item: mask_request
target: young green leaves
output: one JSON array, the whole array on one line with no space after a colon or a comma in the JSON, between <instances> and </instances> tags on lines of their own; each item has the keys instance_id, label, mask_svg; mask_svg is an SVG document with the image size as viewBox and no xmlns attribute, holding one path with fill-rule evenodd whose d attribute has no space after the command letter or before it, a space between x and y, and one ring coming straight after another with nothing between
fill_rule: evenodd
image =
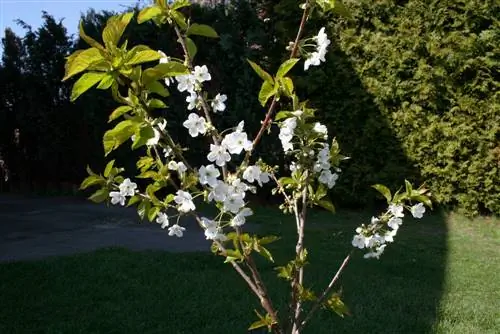
<instances>
[{"instance_id":1,"label":"young green leaves","mask_svg":"<svg viewBox=\"0 0 500 334\"><path fill-rule=\"evenodd\" d=\"M297 58L292 58L281 64L274 78L257 64L247 59L247 61L260 78L264 80L259 93L258 98L263 107L271 97L275 97L278 99L283 94L288 97L292 96L294 92L294 87L292 79L285 76L295 65L300 60Z\"/></svg>"}]
</instances>

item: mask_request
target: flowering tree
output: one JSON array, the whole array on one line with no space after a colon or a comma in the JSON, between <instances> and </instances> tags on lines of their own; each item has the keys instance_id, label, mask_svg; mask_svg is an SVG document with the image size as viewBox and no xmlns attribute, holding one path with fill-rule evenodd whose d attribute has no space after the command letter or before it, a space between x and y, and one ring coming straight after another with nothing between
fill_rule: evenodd
<instances>
[{"instance_id":1,"label":"flowering tree","mask_svg":"<svg viewBox=\"0 0 500 334\"><path fill-rule=\"evenodd\" d=\"M110 89L113 97L120 105L110 114L109 121L121 120L103 135L103 144L106 155L131 139L131 149L143 148L145 153L137 162L138 178L149 180L144 190L122 175L124 169L115 166L111 159L101 176L88 169L90 176L83 181L81 188L100 186L90 199L97 202L109 201L115 205L136 205L140 218L159 223L171 236L180 237L189 232L179 223L182 216L193 216L199 224L206 238L212 241L212 251L226 260L245 281L259 300L264 312L249 328L265 327L276 333L300 333L320 307L327 307L342 316L348 312L338 293L331 292L352 253L347 256L325 289L318 295L305 286L304 273L308 253L303 244L308 207L319 206L334 212L334 208L328 197L328 190L334 187L341 171L339 165L346 157L340 154L339 146L335 139L329 141L327 127L315 121L315 110L297 96L289 73L303 58L305 71L324 62L330 42L323 27L315 37L303 38L304 27L312 11L346 13L341 3L333 0L307 1L301 5L303 12L295 40L288 45L289 56L272 75L250 60L249 64L263 81L258 100L267 110L258 133L250 140L243 121L232 128L221 130L216 128L212 119L226 112L227 96L219 91L215 94L204 90L204 83L212 79L207 65L194 65L197 47L190 36L195 35L217 38L217 33L209 26L190 22L180 10L190 4L187 0L179 0L169 4L162 0L156 0L152 6L141 10L137 17L139 24L151 20L158 26L169 25L176 32L183 54L180 59L140 44L129 49L126 41L120 44L121 36L135 13L128 13L110 18L102 33L103 45L88 36L80 26L80 36L92 47L74 52L67 60L65 80L85 71L73 85L72 101L96 84L98 89ZM297 232L295 258L276 268L279 277L287 281L291 290L288 311L278 315L254 259L255 252L273 262L272 255L266 246L279 238L272 236L262 237L243 232L243 227L253 212L247 205L247 191L254 192L270 181L275 185L273 193L282 196L281 211L295 216ZM415 218L421 218L426 209L423 205L432 206L425 188L415 189L406 181L405 188L393 194L383 185L373 186L387 198L388 210L357 228L351 244L356 248L366 249L365 258L379 258L388 244L393 242L407 208ZM171 137L167 118L152 116L152 111L167 107L162 99L170 95L168 88L175 88L186 97L188 115L182 125L190 136L209 139L205 165L193 167L185 157L185 148ZM278 177L278 168L270 166L253 154L263 134L272 126L279 126L279 138L289 164L289 175ZM213 217L205 217L196 212L196 198L216 206L218 213ZM158 62L146 68L141 64Z\"/></svg>"}]
</instances>

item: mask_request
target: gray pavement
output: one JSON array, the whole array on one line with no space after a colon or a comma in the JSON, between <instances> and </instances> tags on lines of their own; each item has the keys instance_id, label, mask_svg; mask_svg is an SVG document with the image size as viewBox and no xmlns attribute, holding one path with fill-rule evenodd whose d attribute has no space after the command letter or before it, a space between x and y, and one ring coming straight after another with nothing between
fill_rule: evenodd
<instances>
[{"instance_id":1,"label":"gray pavement","mask_svg":"<svg viewBox=\"0 0 500 334\"><path fill-rule=\"evenodd\" d=\"M186 227L184 237L180 238L168 236L168 231L161 229L160 225L146 221L141 222L134 208L128 208L95 204L83 198L56 197L46 198L1 194L0 199L0 262L41 259L52 256L67 255L82 252L87 252L106 247L125 247L132 250L163 250L173 252L200 251L209 251L210 244L204 237L200 228L193 219L182 219L180 225Z\"/></svg>"}]
</instances>

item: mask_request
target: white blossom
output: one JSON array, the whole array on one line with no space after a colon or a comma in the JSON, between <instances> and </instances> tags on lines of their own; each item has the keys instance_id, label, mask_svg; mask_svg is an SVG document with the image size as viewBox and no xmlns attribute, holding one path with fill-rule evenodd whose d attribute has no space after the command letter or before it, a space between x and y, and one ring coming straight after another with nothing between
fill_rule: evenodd
<instances>
[{"instance_id":1,"label":"white blossom","mask_svg":"<svg viewBox=\"0 0 500 334\"><path fill-rule=\"evenodd\" d=\"M387 225L391 228L395 230L397 230L402 223L403 222L401 218L397 217L391 217L387 223Z\"/></svg>"},{"instance_id":2,"label":"white blossom","mask_svg":"<svg viewBox=\"0 0 500 334\"><path fill-rule=\"evenodd\" d=\"M307 71L310 66L319 66L321 63L326 61L325 57L327 52L327 49L331 42L328 38L325 32L325 28L323 26L319 31L317 36L313 37L313 39L316 43L316 51L309 53L304 63L304 70Z\"/></svg>"},{"instance_id":3,"label":"white blossom","mask_svg":"<svg viewBox=\"0 0 500 334\"><path fill-rule=\"evenodd\" d=\"M246 221L246 217L253 215L253 211L249 208L244 208L236 214L233 218L230 223L231 226L240 226L244 225Z\"/></svg>"},{"instance_id":4,"label":"white blossom","mask_svg":"<svg viewBox=\"0 0 500 334\"><path fill-rule=\"evenodd\" d=\"M394 241L394 237L395 237L397 233L397 229L393 229L395 230L388 231L384 234L384 238L385 242L393 243L392 242Z\"/></svg>"},{"instance_id":5,"label":"white blossom","mask_svg":"<svg viewBox=\"0 0 500 334\"><path fill-rule=\"evenodd\" d=\"M181 177L182 177L187 170L187 169L186 165L182 162L177 162L173 160L171 160L167 165L168 169L171 170L177 171Z\"/></svg>"},{"instance_id":6,"label":"white blossom","mask_svg":"<svg viewBox=\"0 0 500 334\"><path fill-rule=\"evenodd\" d=\"M295 117L291 117L286 119L281 123L280 132L278 136L282 144L284 152L285 151L286 152L290 150L293 150L293 145L291 142L292 139L294 134L294 131L297 125L297 118Z\"/></svg>"},{"instance_id":7,"label":"white blossom","mask_svg":"<svg viewBox=\"0 0 500 334\"><path fill-rule=\"evenodd\" d=\"M159 53L161 57L159 61L160 64L167 63L171 60L170 59L163 51L159 50L157 52Z\"/></svg>"},{"instance_id":8,"label":"white blossom","mask_svg":"<svg viewBox=\"0 0 500 334\"><path fill-rule=\"evenodd\" d=\"M194 210L196 208L193 202L191 194L182 190L178 190L175 197L174 196L174 201L179 205L178 210L185 213Z\"/></svg>"},{"instance_id":9,"label":"white blossom","mask_svg":"<svg viewBox=\"0 0 500 334\"><path fill-rule=\"evenodd\" d=\"M378 246L375 251L367 253L364 256L365 259L372 258L374 258L379 259L384 250L386 246L386 244L385 244Z\"/></svg>"},{"instance_id":10,"label":"white blossom","mask_svg":"<svg viewBox=\"0 0 500 334\"><path fill-rule=\"evenodd\" d=\"M187 120L183 122L183 126L189 130L189 134L193 137L197 137L199 133L200 134L204 134L207 131L205 118L199 116L195 113L190 113Z\"/></svg>"},{"instance_id":11,"label":"white blossom","mask_svg":"<svg viewBox=\"0 0 500 334\"><path fill-rule=\"evenodd\" d=\"M330 189L335 185L337 180L339 176L335 173L331 173L331 171L329 170L323 170L320 175L318 179L318 181L326 185Z\"/></svg>"},{"instance_id":12,"label":"white blossom","mask_svg":"<svg viewBox=\"0 0 500 334\"><path fill-rule=\"evenodd\" d=\"M192 110L195 108L196 108L198 101L198 97L196 93L195 92L191 92L186 98L186 102L188 102L187 110Z\"/></svg>"},{"instance_id":13,"label":"white blossom","mask_svg":"<svg viewBox=\"0 0 500 334\"><path fill-rule=\"evenodd\" d=\"M354 236L352 242L353 247L355 247L361 249L365 248L366 242L364 235L358 234Z\"/></svg>"},{"instance_id":14,"label":"white blossom","mask_svg":"<svg viewBox=\"0 0 500 334\"><path fill-rule=\"evenodd\" d=\"M160 224L162 229L169 226L169 223L168 216L166 213L160 212L157 217L156 219L156 223Z\"/></svg>"},{"instance_id":15,"label":"white blossom","mask_svg":"<svg viewBox=\"0 0 500 334\"><path fill-rule=\"evenodd\" d=\"M218 93L214 98L211 103L214 113L215 112L219 111L222 112L226 109L226 106L224 102L227 100L227 96L224 94L222 94Z\"/></svg>"},{"instance_id":16,"label":"white blossom","mask_svg":"<svg viewBox=\"0 0 500 334\"><path fill-rule=\"evenodd\" d=\"M177 87L180 92L184 92L185 91L190 92L194 92L195 82L196 84L195 77L191 74L186 74L182 75L176 76L177 82L178 80L178 85Z\"/></svg>"},{"instance_id":17,"label":"white blossom","mask_svg":"<svg viewBox=\"0 0 500 334\"><path fill-rule=\"evenodd\" d=\"M222 233L222 229L218 226L217 222L216 222L205 217L201 217L201 223L205 231L204 233L207 240L213 240L224 241L228 238Z\"/></svg>"},{"instance_id":18,"label":"white blossom","mask_svg":"<svg viewBox=\"0 0 500 334\"><path fill-rule=\"evenodd\" d=\"M255 166L248 166L243 173L242 177L247 181L251 183L252 183L257 179L259 178L261 172L259 167L254 165Z\"/></svg>"},{"instance_id":19,"label":"white blossom","mask_svg":"<svg viewBox=\"0 0 500 334\"><path fill-rule=\"evenodd\" d=\"M204 66L195 66L193 73L194 78L198 83L202 83L202 82L211 80L211 76L206 65L202 65Z\"/></svg>"},{"instance_id":20,"label":"white blossom","mask_svg":"<svg viewBox=\"0 0 500 334\"><path fill-rule=\"evenodd\" d=\"M224 182L220 180L218 180L216 184L212 189L208 195L208 201L210 202L213 200L220 202L224 201L229 192L229 186Z\"/></svg>"},{"instance_id":21,"label":"white blossom","mask_svg":"<svg viewBox=\"0 0 500 334\"><path fill-rule=\"evenodd\" d=\"M404 207L401 205L390 204L388 210L396 217L400 218L404 217L404 212L403 214Z\"/></svg>"},{"instance_id":22,"label":"white blossom","mask_svg":"<svg viewBox=\"0 0 500 334\"><path fill-rule=\"evenodd\" d=\"M207 159L211 162L215 162L219 166L224 166L227 162L231 160L231 156L230 155L227 151L226 147L222 145L217 145L211 144L210 147L210 152L207 156Z\"/></svg>"},{"instance_id":23,"label":"white blossom","mask_svg":"<svg viewBox=\"0 0 500 334\"><path fill-rule=\"evenodd\" d=\"M137 184L133 182L128 178L126 178L119 186L120 193L124 196L133 196L137 187Z\"/></svg>"},{"instance_id":24,"label":"white blossom","mask_svg":"<svg viewBox=\"0 0 500 334\"><path fill-rule=\"evenodd\" d=\"M173 150L169 147L165 148L163 150L164 157L166 158L170 157L171 153L172 155Z\"/></svg>"},{"instance_id":25,"label":"white blossom","mask_svg":"<svg viewBox=\"0 0 500 334\"><path fill-rule=\"evenodd\" d=\"M224 199L223 206L223 210L225 211L229 211L236 214L241 208L245 205L243 197L240 193L231 193Z\"/></svg>"},{"instance_id":26,"label":"white blossom","mask_svg":"<svg viewBox=\"0 0 500 334\"><path fill-rule=\"evenodd\" d=\"M178 237L182 237L183 236L183 232L186 230L185 228L178 225L179 224L175 224L168 228L169 233L167 234L170 236L174 236L174 235Z\"/></svg>"},{"instance_id":27,"label":"white blossom","mask_svg":"<svg viewBox=\"0 0 500 334\"><path fill-rule=\"evenodd\" d=\"M207 184L212 187L216 186L218 182L217 178L220 176L220 171L212 164L211 164L207 166L202 166L199 170L199 180L201 184Z\"/></svg>"},{"instance_id":28,"label":"white blossom","mask_svg":"<svg viewBox=\"0 0 500 334\"><path fill-rule=\"evenodd\" d=\"M247 151L251 150L253 145L251 141L248 140L246 132L234 131L234 132L227 134L222 141L222 145L226 147L229 153L234 154L240 154L243 150Z\"/></svg>"},{"instance_id":29,"label":"white blossom","mask_svg":"<svg viewBox=\"0 0 500 334\"><path fill-rule=\"evenodd\" d=\"M412 206L410 210L413 217L418 219L422 218L426 210L424 205L423 203L419 203L413 206Z\"/></svg>"},{"instance_id":30,"label":"white blossom","mask_svg":"<svg viewBox=\"0 0 500 334\"><path fill-rule=\"evenodd\" d=\"M126 198L124 194L122 194L122 192L113 191L109 193L109 195L111 198L111 202L114 206L115 205L119 203L122 206L126 205L125 204Z\"/></svg>"},{"instance_id":31,"label":"white blossom","mask_svg":"<svg viewBox=\"0 0 500 334\"><path fill-rule=\"evenodd\" d=\"M309 53L304 63L304 70L306 71L308 70L310 66L319 66L321 62L320 60L320 56L322 56L317 52L311 52L313 53Z\"/></svg>"},{"instance_id":32,"label":"white blossom","mask_svg":"<svg viewBox=\"0 0 500 334\"><path fill-rule=\"evenodd\" d=\"M314 131L320 134L327 135L328 131L326 126L318 122L316 122L313 128L313 132Z\"/></svg>"}]
</instances>

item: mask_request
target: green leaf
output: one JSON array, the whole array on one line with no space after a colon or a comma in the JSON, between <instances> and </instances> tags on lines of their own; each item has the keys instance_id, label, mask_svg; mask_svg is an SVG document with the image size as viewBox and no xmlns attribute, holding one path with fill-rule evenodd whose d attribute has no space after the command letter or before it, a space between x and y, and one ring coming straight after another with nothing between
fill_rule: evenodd
<instances>
[{"instance_id":1,"label":"green leaf","mask_svg":"<svg viewBox=\"0 0 500 334\"><path fill-rule=\"evenodd\" d=\"M136 164L137 168L141 170L141 172L143 172L147 170L153 165L154 161L155 160L151 157L147 156L143 156L138 160Z\"/></svg>"},{"instance_id":2,"label":"green leaf","mask_svg":"<svg viewBox=\"0 0 500 334\"><path fill-rule=\"evenodd\" d=\"M185 16L181 13L175 10L171 10L169 13L170 15L181 29L185 30L187 29L187 25Z\"/></svg>"},{"instance_id":3,"label":"green leaf","mask_svg":"<svg viewBox=\"0 0 500 334\"><path fill-rule=\"evenodd\" d=\"M335 208L333 204L332 204L330 200L322 199L323 200L318 200L316 203L320 206L333 213L335 213Z\"/></svg>"},{"instance_id":4,"label":"green leaf","mask_svg":"<svg viewBox=\"0 0 500 334\"><path fill-rule=\"evenodd\" d=\"M383 195L386 199L388 204L391 203L392 197L390 190L385 186L380 184L374 184L376 185L372 185L372 188L376 189L377 191Z\"/></svg>"},{"instance_id":5,"label":"green leaf","mask_svg":"<svg viewBox=\"0 0 500 334\"><path fill-rule=\"evenodd\" d=\"M111 45L117 46L119 41L123 34L127 26L135 13L131 12L111 17L108 19L107 23L102 33L102 38L106 46Z\"/></svg>"},{"instance_id":6,"label":"green leaf","mask_svg":"<svg viewBox=\"0 0 500 334\"><path fill-rule=\"evenodd\" d=\"M149 108L158 109L162 109L167 108L167 105L162 101L158 99L152 99L148 102L148 106Z\"/></svg>"},{"instance_id":7,"label":"green leaf","mask_svg":"<svg viewBox=\"0 0 500 334\"><path fill-rule=\"evenodd\" d=\"M247 59L247 60L250 65L259 76L260 77L266 82L267 82L272 85L274 85L274 80L271 75L264 70L257 64Z\"/></svg>"},{"instance_id":8,"label":"green leaf","mask_svg":"<svg viewBox=\"0 0 500 334\"><path fill-rule=\"evenodd\" d=\"M334 293L324 304L325 307L331 310L341 317L343 318L345 314L346 315L350 315L350 312L348 308L340 298L340 294L338 293Z\"/></svg>"},{"instance_id":9,"label":"green leaf","mask_svg":"<svg viewBox=\"0 0 500 334\"><path fill-rule=\"evenodd\" d=\"M424 195L413 195L415 196L411 196L411 200L421 202L430 208L432 208L432 202L429 197L428 197Z\"/></svg>"},{"instance_id":10,"label":"green leaf","mask_svg":"<svg viewBox=\"0 0 500 334\"><path fill-rule=\"evenodd\" d=\"M104 151L106 156L112 151L119 147L122 143L129 139L134 133L138 125L131 120L124 120L116 125L113 129L109 130L104 134L103 141Z\"/></svg>"},{"instance_id":11,"label":"green leaf","mask_svg":"<svg viewBox=\"0 0 500 334\"><path fill-rule=\"evenodd\" d=\"M91 186L96 185L101 185L105 184L105 181L101 176L97 175L90 175L81 182L80 189L82 190L86 189Z\"/></svg>"},{"instance_id":12,"label":"green leaf","mask_svg":"<svg viewBox=\"0 0 500 334\"><path fill-rule=\"evenodd\" d=\"M187 67L179 62L172 61L170 62L156 65L155 67L144 70L142 74L142 80L145 86L154 81L167 77L175 76L184 74L188 73Z\"/></svg>"},{"instance_id":13,"label":"green leaf","mask_svg":"<svg viewBox=\"0 0 500 334\"><path fill-rule=\"evenodd\" d=\"M164 202L166 204L168 204L172 202L173 200L174 202L175 196L174 194L169 194L165 197Z\"/></svg>"},{"instance_id":14,"label":"green leaf","mask_svg":"<svg viewBox=\"0 0 500 334\"><path fill-rule=\"evenodd\" d=\"M270 254L269 250L264 247L260 246L256 248L255 251L268 260L274 263L274 260L271 253Z\"/></svg>"},{"instance_id":15,"label":"green leaf","mask_svg":"<svg viewBox=\"0 0 500 334\"><path fill-rule=\"evenodd\" d=\"M105 50L103 46L95 40L89 36L84 32L83 25L83 20L80 20L79 27L79 36L92 47L100 50L103 51Z\"/></svg>"},{"instance_id":16,"label":"green leaf","mask_svg":"<svg viewBox=\"0 0 500 334\"><path fill-rule=\"evenodd\" d=\"M164 85L157 81L154 81L149 83L146 86L146 88L152 93L154 93L161 96L162 97L166 97L170 95L167 89Z\"/></svg>"},{"instance_id":17,"label":"green leaf","mask_svg":"<svg viewBox=\"0 0 500 334\"><path fill-rule=\"evenodd\" d=\"M280 237L274 236L267 236L260 239L259 238L259 243L260 245L264 245L272 243L280 239Z\"/></svg>"},{"instance_id":18,"label":"green leaf","mask_svg":"<svg viewBox=\"0 0 500 334\"><path fill-rule=\"evenodd\" d=\"M90 72L84 74L77 80L73 86L70 99L71 102L75 101L78 97L89 89L102 79L106 74L102 72Z\"/></svg>"},{"instance_id":19,"label":"green leaf","mask_svg":"<svg viewBox=\"0 0 500 334\"><path fill-rule=\"evenodd\" d=\"M262 106L266 106L265 105L269 99L270 98L276 94L278 90L277 86L267 81L264 81L260 90L258 98Z\"/></svg>"},{"instance_id":20,"label":"green leaf","mask_svg":"<svg viewBox=\"0 0 500 334\"><path fill-rule=\"evenodd\" d=\"M243 260L243 256L239 250L226 249L226 260L223 262L226 263L236 260Z\"/></svg>"},{"instance_id":21,"label":"green leaf","mask_svg":"<svg viewBox=\"0 0 500 334\"><path fill-rule=\"evenodd\" d=\"M132 150L134 150L145 145L146 145L147 141L155 136L155 132L151 126L145 126L138 129L136 129L135 136L135 138L132 145Z\"/></svg>"},{"instance_id":22,"label":"green leaf","mask_svg":"<svg viewBox=\"0 0 500 334\"><path fill-rule=\"evenodd\" d=\"M141 200L141 197L137 195L135 195L131 197L130 198L127 204L127 207L129 207L135 204Z\"/></svg>"},{"instance_id":23,"label":"green leaf","mask_svg":"<svg viewBox=\"0 0 500 334\"><path fill-rule=\"evenodd\" d=\"M148 213L148 219L151 223L154 220L160 211L160 207L155 206L151 208Z\"/></svg>"},{"instance_id":24,"label":"green leaf","mask_svg":"<svg viewBox=\"0 0 500 334\"><path fill-rule=\"evenodd\" d=\"M126 65L130 66L131 65L141 64L147 62L160 60L161 56L157 51L151 50L145 50L135 53L126 63Z\"/></svg>"},{"instance_id":25,"label":"green leaf","mask_svg":"<svg viewBox=\"0 0 500 334\"><path fill-rule=\"evenodd\" d=\"M254 322L253 322L248 329L248 330L252 330L260 328L267 326L267 324L265 320L259 320Z\"/></svg>"},{"instance_id":26,"label":"green leaf","mask_svg":"<svg viewBox=\"0 0 500 334\"><path fill-rule=\"evenodd\" d=\"M105 60L98 48L90 48L80 52L77 52L73 55L69 57L65 65L65 75L62 81L64 81L77 74L88 69L92 65L96 63Z\"/></svg>"},{"instance_id":27,"label":"green leaf","mask_svg":"<svg viewBox=\"0 0 500 334\"><path fill-rule=\"evenodd\" d=\"M103 202L109 197L109 193L107 189L99 189L93 194L89 197L89 200L93 201L91 202L99 203Z\"/></svg>"},{"instance_id":28,"label":"green leaf","mask_svg":"<svg viewBox=\"0 0 500 334\"><path fill-rule=\"evenodd\" d=\"M407 195L410 196L412 195L413 189L411 183L407 180L405 180L405 187Z\"/></svg>"},{"instance_id":29,"label":"green leaf","mask_svg":"<svg viewBox=\"0 0 500 334\"><path fill-rule=\"evenodd\" d=\"M187 0L176 0L172 5L171 3L170 8L174 10L184 7L190 6L192 4Z\"/></svg>"},{"instance_id":30,"label":"green leaf","mask_svg":"<svg viewBox=\"0 0 500 334\"><path fill-rule=\"evenodd\" d=\"M293 95L294 91L294 85L292 79L288 77L284 77L279 80L283 90L285 93L285 95L289 97Z\"/></svg>"},{"instance_id":31,"label":"green leaf","mask_svg":"<svg viewBox=\"0 0 500 334\"><path fill-rule=\"evenodd\" d=\"M114 82L115 81L113 75L109 73L102 78L98 86L97 85L97 89L105 90L111 87L111 86Z\"/></svg>"},{"instance_id":32,"label":"green leaf","mask_svg":"<svg viewBox=\"0 0 500 334\"><path fill-rule=\"evenodd\" d=\"M186 32L186 36L193 35L197 35L212 38L217 38L219 37L216 31L211 27L207 25L194 23L190 25Z\"/></svg>"},{"instance_id":33,"label":"green leaf","mask_svg":"<svg viewBox=\"0 0 500 334\"><path fill-rule=\"evenodd\" d=\"M113 168L115 162L114 158L113 160L109 161L106 166L104 172L104 177L108 178L110 175L111 171Z\"/></svg>"},{"instance_id":34,"label":"green leaf","mask_svg":"<svg viewBox=\"0 0 500 334\"><path fill-rule=\"evenodd\" d=\"M279 266L274 269L278 271L278 275L277 276L286 280L290 281L292 278L292 272L294 268L294 266L290 263L289 263L285 266Z\"/></svg>"},{"instance_id":35,"label":"green leaf","mask_svg":"<svg viewBox=\"0 0 500 334\"><path fill-rule=\"evenodd\" d=\"M113 111L109 117L108 123L123 115L129 111L131 111L133 108L129 106L119 106Z\"/></svg>"},{"instance_id":36,"label":"green leaf","mask_svg":"<svg viewBox=\"0 0 500 334\"><path fill-rule=\"evenodd\" d=\"M145 200L139 204L137 208L138 212L138 214L141 220L144 220L145 217L148 217L149 211L151 209L151 205L149 201Z\"/></svg>"},{"instance_id":37,"label":"green leaf","mask_svg":"<svg viewBox=\"0 0 500 334\"><path fill-rule=\"evenodd\" d=\"M327 189L324 184L322 184L320 183L317 190L316 191L315 196L316 200L320 200L321 199L327 195Z\"/></svg>"},{"instance_id":38,"label":"green leaf","mask_svg":"<svg viewBox=\"0 0 500 334\"><path fill-rule=\"evenodd\" d=\"M186 44L188 53L190 59L193 60L195 56L197 53L197 49L196 45L193 40L188 37L187 36L185 40Z\"/></svg>"},{"instance_id":39,"label":"green leaf","mask_svg":"<svg viewBox=\"0 0 500 334\"><path fill-rule=\"evenodd\" d=\"M294 58L290 59L281 64L277 72L276 77L277 78L283 78L295 65L300 59L298 58Z\"/></svg>"},{"instance_id":40,"label":"green leaf","mask_svg":"<svg viewBox=\"0 0 500 334\"><path fill-rule=\"evenodd\" d=\"M274 121L277 121L283 119L288 118L292 115L290 111L281 111L277 113L274 119L276 120Z\"/></svg>"},{"instance_id":41,"label":"green leaf","mask_svg":"<svg viewBox=\"0 0 500 334\"><path fill-rule=\"evenodd\" d=\"M141 24L150 20L162 14L162 12L160 8L156 6L151 6L153 7L147 7L140 11L137 18L137 23Z\"/></svg>"}]
</instances>

